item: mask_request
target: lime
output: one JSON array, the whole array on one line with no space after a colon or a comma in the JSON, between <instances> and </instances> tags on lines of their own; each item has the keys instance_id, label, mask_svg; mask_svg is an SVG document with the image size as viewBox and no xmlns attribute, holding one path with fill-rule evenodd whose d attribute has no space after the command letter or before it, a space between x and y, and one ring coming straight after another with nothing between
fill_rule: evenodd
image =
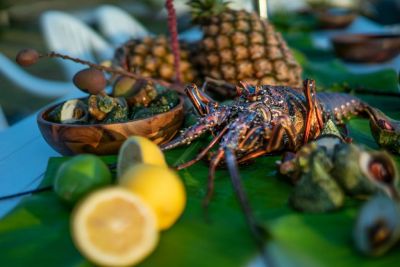
<instances>
[{"instance_id":1,"label":"lime","mask_svg":"<svg viewBox=\"0 0 400 267\"><path fill-rule=\"evenodd\" d=\"M158 235L155 216L152 210L138 197L126 190L120 187L111 187L98 190L90 194L79 203L74 210L71 222L71 230L74 243L80 252L87 258L94 263L101 266L131 266L141 261L154 250L158 242Z\"/></svg>"},{"instance_id":2,"label":"lime","mask_svg":"<svg viewBox=\"0 0 400 267\"><path fill-rule=\"evenodd\" d=\"M164 167L148 164L136 164L127 170L119 179L119 184L127 189L131 192L140 197L152 208L157 218L158 229L164 230L172 226L177 220L183 212L186 202L186 194L184 186L179 176L174 171Z\"/></svg>"},{"instance_id":3,"label":"lime","mask_svg":"<svg viewBox=\"0 0 400 267\"><path fill-rule=\"evenodd\" d=\"M62 164L56 174L54 181L54 192L64 201L71 204L75 203L85 195L91 191L97 188L110 184L112 179L110 171L105 163L97 156L84 154L76 156Z\"/></svg>"}]
</instances>

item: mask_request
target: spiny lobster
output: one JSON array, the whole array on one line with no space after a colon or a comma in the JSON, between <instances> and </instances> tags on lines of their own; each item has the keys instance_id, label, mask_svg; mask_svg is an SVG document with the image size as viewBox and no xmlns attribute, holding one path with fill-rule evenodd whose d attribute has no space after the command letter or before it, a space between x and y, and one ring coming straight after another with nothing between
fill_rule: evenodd
<instances>
[{"instance_id":1,"label":"spiny lobster","mask_svg":"<svg viewBox=\"0 0 400 267\"><path fill-rule=\"evenodd\" d=\"M337 124L343 125L346 119L356 116L368 117L373 135L379 145L400 154L400 122L390 119L380 111L351 95L339 93L316 93L314 80L305 80L302 89L279 86L253 86L243 83L237 89L237 98L229 104L222 105L213 100L195 85L186 86L186 93L200 116L196 123L182 132L180 136L161 147L165 150L171 149L184 144L189 144L195 139L207 132L212 132L214 137L207 147L202 150L194 159L175 167L181 169L188 167L205 157L215 145L219 143L217 150L211 154L207 193L203 203L207 206L213 193L214 186L215 170L220 163L225 161L244 212L254 233L258 231L253 220L245 195L241 188L237 164L242 163L263 155L284 151L296 151L310 140L317 138L320 134L326 122L331 119Z\"/></svg>"}]
</instances>

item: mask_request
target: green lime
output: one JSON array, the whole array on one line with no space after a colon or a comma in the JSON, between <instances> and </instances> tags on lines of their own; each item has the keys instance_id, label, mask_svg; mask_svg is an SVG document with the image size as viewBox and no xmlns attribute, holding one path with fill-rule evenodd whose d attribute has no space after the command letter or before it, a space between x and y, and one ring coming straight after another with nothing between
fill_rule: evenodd
<instances>
[{"instance_id":1,"label":"green lime","mask_svg":"<svg viewBox=\"0 0 400 267\"><path fill-rule=\"evenodd\" d=\"M99 157L92 155L85 154L76 156L62 164L58 170L54 182L54 192L64 201L71 204L75 203L88 193L96 189L111 183L112 177L110 171L107 166Z\"/></svg>"}]
</instances>

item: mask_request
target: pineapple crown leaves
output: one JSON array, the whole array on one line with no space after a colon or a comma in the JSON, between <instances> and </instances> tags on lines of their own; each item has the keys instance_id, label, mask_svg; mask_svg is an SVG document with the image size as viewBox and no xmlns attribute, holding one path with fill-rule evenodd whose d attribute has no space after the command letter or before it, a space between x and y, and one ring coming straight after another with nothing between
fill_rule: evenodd
<instances>
[{"instance_id":1,"label":"pineapple crown leaves","mask_svg":"<svg viewBox=\"0 0 400 267\"><path fill-rule=\"evenodd\" d=\"M230 3L229 1L221 0L190 0L187 4L191 7L192 19L194 23L201 23L199 24L206 22L209 18L213 16L218 15L227 10Z\"/></svg>"}]
</instances>

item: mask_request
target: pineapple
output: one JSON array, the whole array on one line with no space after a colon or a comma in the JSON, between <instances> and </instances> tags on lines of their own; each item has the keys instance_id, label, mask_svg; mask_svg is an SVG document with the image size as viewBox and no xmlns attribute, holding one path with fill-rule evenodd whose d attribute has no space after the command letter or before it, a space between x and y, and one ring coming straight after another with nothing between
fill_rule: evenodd
<instances>
[{"instance_id":1,"label":"pineapple","mask_svg":"<svg viewBox=\"0 0 400 267\"><path fill-rule=\"evenodd\" d=\"M203 37L199 44L199 49L196 56L199 70L203 77L208 77L219 80L224 80L235 85L240 81L246 81L254 85L266 84L271 85L283 85L296 87L301 85L301 74L302 70L300 66L295 60L281 34L275 31L273 26L268 21L261 19L258 15L242 10L239 11L230 9L227 3L221 0L191 0L188 4L191 6L193 22L201 26L203 33Z\"/></svg>"},{"instance_id":2,"label":"pineapple","mask_svg":"<svg viewBox=\"0 0 400 267\"><path fill-rule=\"evenodd\" d=\"M142 39L129 41L116 50L113 63L114 65L119 66L131 72L137 73L145 77L150 77L164 80L170 82L174 82L175 77L174 64L174 59L168 40L165 36L158 36L154 37L146 37ZM196 77L196 73L189 60L189 54L185 43L180 43L180 67L182 82L193 82Z\"/></svg>"}]
</instances>

